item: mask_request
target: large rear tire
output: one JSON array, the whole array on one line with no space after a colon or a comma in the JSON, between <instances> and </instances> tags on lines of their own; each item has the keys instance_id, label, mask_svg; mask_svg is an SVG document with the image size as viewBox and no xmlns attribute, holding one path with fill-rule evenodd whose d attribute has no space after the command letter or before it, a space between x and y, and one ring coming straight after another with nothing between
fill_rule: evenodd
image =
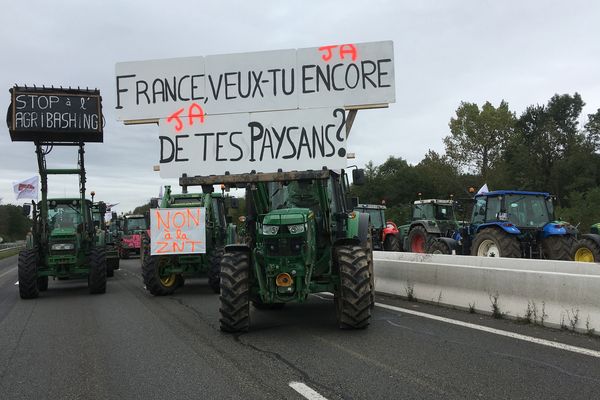
<instances>
[{"instance_id":1,"label":"large rear tire","mask_svg":"<svg viewBox=\"0 0 600 400\"><path fill-rule=\"evenodd\" d=\"M335 297L335 301L338 326L343 329L364 329L370 324L373 294L374 289L371 284L371 276L369 269L368 257L363 247L352 245L338 246L335 250L335 261L340 277L340 283Z\"/></svg>"},{"instance_id":2,"label":"large rear tire","mask_svg":"<svg viewBox=\"0 0 600 400\"><path fill-rule=\"evenodd\" d=\"M600 262L600 246L593 240L589 238L582 238L574 243L571 252L572 260L579 262Z\"/></svg>"},{"instance_id":3,"label":"large rear tire","mask_svg":"<svg viewBox=\"0 0 600 400\"><path fill-rule=\"evenodd\" d=\"M104 248L100 247L95 247L90 251L89 262L88 285L90 294L102 294L106 292L106 288L107 268Z\"/></svg>"},{"instance_id":4,"label":"large rear tire","mask_svg":"<svg viewBox=\"0 0 600 400\"><path fill-rule=\"evenodd\" d=\"M183 285L182 280L178 274L165 274L161 272L169 265L169 256L153 256L146 254L142 266L142 272L143 280L147 290L154 296L164 296L173 294L177 288Z\"/></svg>"},{"instance_id":5,"label":"large rear tire","mask_svg":"<svg viewBox=\"0 0 600 400\"><path fill-rule=\"evenodd\" d=\"M564 236L551 236L544 239L542 243L543 258L553 260L563 260L568 261L573 260L571 253L575 239L571 236Z\"/></svg>"},{"instance_id":6,"label":"large rear tire","mask_svg":"<svg viewBox=\"0 0 600 400\"><path fill-rule=\"evenodd\" d=\"M221 263L220 284L221 288L220 293L220 329L225 332L243 332L248 330L250 322L249 307L250 301L249 297L250 283L250 258L248 253L243 251L232 251L224 253Z\"/></svg>"},{"instance_id":7,"label":"large rear tire","mask_svg":"<svg viewBox=\"0 0 600 400\"><path fill-rule=\"evenodd\" d=\"M30 299L37 298L39 294L37 271L38 254L37 249L27 249L19 252L18 263L18 271L19 289L20 297L23 299Z\"/></svg>"},{"instance_id":8,"label":"large rear tire","mask_svg":"<svg viewBox=\"0 0 600 400\"><path fill-rule=\"evenodd\" d=\"M503 232L495 228L488 228L486 229L482 229L476 236L473 242L471 252L473 256L495 257L516 258L521 258L521 252L520 245L516 237Z\"/></svg>"},{"instance_id":9,"label":"large rear tire","mask_svg":"<svg viewBox=\"0 0 600 400\"><path fill-rule=\"evenodd\" d=\"M223 257L224 252L224 248L216 248L211 254L209 258L208 275L208 283L212 290L216 293L220 293L220 277L221 261Z\"/></svg>"},{"instance_id":10,"label":"large rear tire","mask_svg":"<svg viewBox=\"0 0 600 400\"><path fill-rule=\"evenodd\" d=\"M396 235L392 234L388 234L384 242L384 250L386 251L399 252L401 251L401 247L400 242Z\"/></svg>"},{"instance_id":11,"label":"large rear tire","mask_svg":"<svg viewBox=\"0 0 600 400\"><path fill-rule=\"evenodd\" d=\"M411 229L408 235L408 251L415 253L425 253L427 245L429 239L428 234L424 227L418 225Z\"/></svg>"}]
</instances>

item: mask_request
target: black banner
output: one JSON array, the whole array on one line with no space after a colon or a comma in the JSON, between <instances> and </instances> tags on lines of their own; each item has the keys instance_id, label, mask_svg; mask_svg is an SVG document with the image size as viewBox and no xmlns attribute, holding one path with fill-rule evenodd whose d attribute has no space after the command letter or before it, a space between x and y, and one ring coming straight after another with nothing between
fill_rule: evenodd
<instances>
[{"instance_id":1,"label":"black banner","mask_svg":"<svg viewBox=\"0 0 600 400\"><path fill-rule=\"evenodd\" d=\"M33 88L15 87L10 90L12 100L7 117L7 121L12 141L103 142L103 123L101 97L98 90L63 89L49 88Z\"/></svg>"}]
</instances>

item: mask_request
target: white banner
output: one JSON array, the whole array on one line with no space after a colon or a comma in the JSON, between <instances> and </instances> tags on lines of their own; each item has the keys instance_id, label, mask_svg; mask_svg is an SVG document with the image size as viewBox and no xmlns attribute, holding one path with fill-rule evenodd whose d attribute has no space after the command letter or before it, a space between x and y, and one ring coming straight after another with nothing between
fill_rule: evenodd
<instances>
[{"instance_id":1,"label":"white banner","mask_svg":"<svg viewBox=\"0 0 600 400\"><path fill-rule=\"evenodd\" d=\"M151 255L166 255L195 254L206 253L205 230L205 207L199 208L150 209L151 233Z\"/></svg>"},{"instance_id":2,"label":"white banner","mask_svg":"<svg viewBox=\"0 0 600 400\"><path fill-rule=\"evenodd\" d=\"M347 44L309 48L169 59L116 63L117 118L121 121L142 121L201 113L206 115L328 107L355 107L381 105L395 102L395 86L393 41Z\"/></svg>"},{"instance_id":3,"label":"white banner","mask_svg":"<svg viewBox=\"0 0 600 400\"><path fill-rule=\"evenodd\" d=\"M18 182L13 182L13 190L16 196L16 200L25 199L29 199L38 200L39 179L37 175L28 179Z\"/></svg>"},{"instance_id":4,"label":"white banner","mask_svg":"<svg viewBox=\"0 0 600 400\"><path fill-rule=\"evenodd\" d=\"M285 171L296 170L319 170L325 167L332 169L344 168L347 162L346 151L346 118L344 109L318 109L206 116L201 123L198 119L191 126L186 117L182 122L160 119L160 177L165 178L178 178L185 172L188 176L203 175L213 175L249 173L253 170L257 172L275 172L281 169Z\"/></svg>"}]
</instances>

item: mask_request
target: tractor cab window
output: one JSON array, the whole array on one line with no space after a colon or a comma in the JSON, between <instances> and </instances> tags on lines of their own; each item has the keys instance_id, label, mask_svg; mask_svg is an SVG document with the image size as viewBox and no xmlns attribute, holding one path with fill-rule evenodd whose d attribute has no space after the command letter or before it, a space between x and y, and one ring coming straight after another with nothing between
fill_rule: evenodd
<instances>
[{"instance_id":1,"label":"tractor cab window","mask_svg":"<svg viewBox=\"0 0 600 400\"><path fill-rule=\"evenodd\" d=\"M51 201L48 212L49 229L64 228L78 228L76 227L84 221L79 211L78 206L70 204L52 204Z\"/></svg>"},{"instance_id":2,"label":"tractor cab window","mask_svg":"<svg viewBox=\"0 0 600 400\"><path fill-rule=\"evenodd\" d=\"M481 224L485 222L486 206L486 198L484 197L479 197L478 199L477 197L475 204L473 208L472 216L472 220L471 218L473 224Z\"/></svg>"},{"instance_id":3,"label":"tractor cab window","mask_svg":"<svg viewBox=\"0 0 600 400\"><path fill-rule=\"evenodd\" d=\"M450 205L437 205L436 208L436 220L453 220L454 218L453 207Z\"/></svg>"},{"instance_id":4,"label":"tractor cab window","mask_svg":"<svg viewBox=\"0 0 600 400\"><path fill-rule=\"evenodd\" d=\"M365 211L369 214L372 226L377 229L383 228L385 226L385 222L383 218L383 213L381 209L364 209L364 211Z\"/></svg>"},{"instance_id":5,"label":"tractor cab window","mask_svg":"<svg viewBox=\"0 0 600 400\"><path fill-rule=\"evenodd\" d=\"M554 212L554 207L552 198L549 196L545 198L547 211L548 213L549 219L553 220L555 219Z\"/></svg>"},{"instance_id":6,"label":"tractor cab window","mask_svg":"<svg viewBox=\"0 0 600 400\"><path fill-rule=\"evenodd\" d=\"M125 230L128 232L139 230L145 230L147 229L146 222L144 218L136 218L132 219L126 219L125 225L126 223Z\"/></svg>"},{"instance_id":7,"label":"tractor cab window","mask_svg":"<svg viewBox=\"0 0 600 400\"><path fill-rule=\"evenodd\" d=\"M435 220L435 214L434 205L429 203L424 204L414 204L413 209L413 220Z\"/></svg>"},{"instance_id":8,"label":"tractor cab window","mask_svg":"<svg viewBox=\"0 0 600 400\"><path fill-rule=\"evenodd\" d=\"M509 195L506 199L508 217L509 221L519 227L541 227L550 221L548 213L546 201L543 196L529 195Z\"/></svg>"},{"instance_id":9,"label":"tractor cab window","mask_svg":"<svg viewBox=\"0 0 600 400\"><path fill-rule=\"evenodd\" d=\"M495 196L493 197L488 197L486 210L485 217L486 222L502 220L501 212L502 206L502 196Z\"/></svg>"},{"instance_id":10,"label":"tractor cab window","mask_svg":"<svg viewBox=\"0 0 600 400\"><path fill-rule=\"evenodd\" d=\"M225 211L224 206L222 201L220 201L216 198L212 198L212 209L213 217L215 221L219 221L219 225L222 227L226 226L225 219Z\"/></svg>"}]
</instances>

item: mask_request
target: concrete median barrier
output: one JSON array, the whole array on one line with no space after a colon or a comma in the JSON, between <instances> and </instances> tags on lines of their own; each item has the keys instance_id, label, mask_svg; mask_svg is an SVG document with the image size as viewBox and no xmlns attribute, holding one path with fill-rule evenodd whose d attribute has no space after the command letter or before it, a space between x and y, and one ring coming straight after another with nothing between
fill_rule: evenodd
<instances>
[{"instance_id":1,"label":"concrete median barrier","mask_svg":"<svg viewBox=\"0 0 600 400\"><path fill-rule=\"evenodd\" d=\"M526 319L533 323L554 327L560 327L590 334L600 335L600 264L559 261L477 257L407 253L375 252L375 287L377 292L400 296L478 312L490 313L500 317Z\"/></svg>"}]
</instances>

